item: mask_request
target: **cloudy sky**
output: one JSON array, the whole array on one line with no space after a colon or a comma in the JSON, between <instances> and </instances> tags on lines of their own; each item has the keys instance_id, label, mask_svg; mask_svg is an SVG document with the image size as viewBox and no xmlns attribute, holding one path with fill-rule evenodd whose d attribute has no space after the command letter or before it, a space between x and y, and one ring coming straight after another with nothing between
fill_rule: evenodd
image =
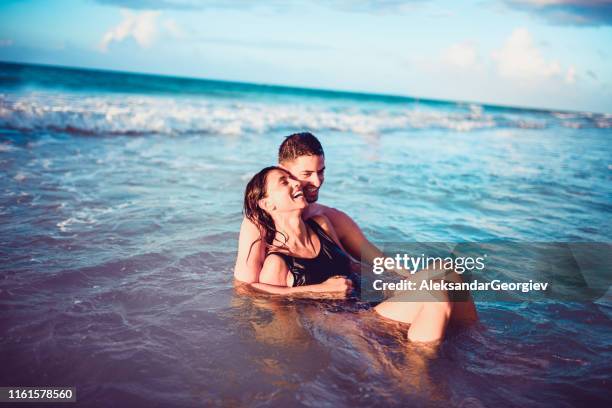
<instances>
[{"instance_id":1,"label":"cloudy sky","mask_svg":"<svg viewBox=\"0 0 612 408\"><path fill-rule=\"evenodd\" d=\"M439 99L481 102L517 106L612 112L612 0L487 0L465 1L391 0L322 0L300 1L266 0L53 0L4 0L0 5L0 60L108 69L249 82L380 93Z\"/></svg>"}]
</instances>

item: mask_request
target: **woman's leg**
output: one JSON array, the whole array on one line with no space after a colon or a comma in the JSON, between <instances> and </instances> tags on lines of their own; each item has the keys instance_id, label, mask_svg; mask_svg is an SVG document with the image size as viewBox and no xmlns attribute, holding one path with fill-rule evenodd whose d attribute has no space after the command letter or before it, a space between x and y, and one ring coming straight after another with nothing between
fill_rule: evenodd
<instances>
[{"instance_id":1,"label":"woman's leg","mask_svg":"<svg viewBox=\"0 0 612 408\"><path fill-rule=\"evenodd\" d=\"M417 342L434 342L442 339L451 316L452 308L452 304L449 300L446 291L437 291L429 294L431 301L421 301L411 300L412 294L396 296L377 305L374 309L378 314L388 319L410 324L408 332L408 339Z\"/></svg>"},{"instance_id":2,"label":"woman's leg","mask_svg":"<svg viewBox=\"0 0 612 408\"><path fill-rule=\"evenodd\" d=\"M422 302L420 311L411 324L408 333L408 340L416 342L431 342L443 339L452 311L452 304L447 299L431 302Z\"/></svg>"},{"instance_id":3,"label":"woman's leg","mask_svg":"<svg viewBox=\"0 0 612 408\"><path fill-rule=\"evenodd\" d=\"M448 323L472 323L478 320L476 310L472 297L469 292L457 293L455 298L460 300L450 301L447 291L435 291L421 292L409 292L395 296L383 302L374 308L377 313L385 318L405 323L411 324L408 334L408 340L422 342L436 341L443 338ZM443 279L447 281L462 282L460 275L453 271L429 270L419 271L416 278L437 281Z\"/></svg>"}]
</instances>

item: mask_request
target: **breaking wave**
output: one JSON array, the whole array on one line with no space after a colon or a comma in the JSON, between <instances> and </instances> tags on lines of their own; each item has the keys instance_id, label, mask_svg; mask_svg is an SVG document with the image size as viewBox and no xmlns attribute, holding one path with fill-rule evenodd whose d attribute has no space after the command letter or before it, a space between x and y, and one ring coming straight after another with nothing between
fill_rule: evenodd
<instances>
[{"instance_id":1,"label":"breaking wave","mask_svg":"<svg viewBox=\"0 0 612 408\"><path fill-rule=\"evenodd\" d=\"M555 126L574 128L612 128L612 115L585 113L533 112L492 109L490 113L480 105L448 105L452 108L443 108L439 106L417 105L378 107L333 106L317 104L291 103L240 102L209 98L196 98L125 95L81 95L77 94L32 92L24 94L0 94L0 127L25 131L58 131L89 135L193 134L210 134L237 135L245 133L260 134L288 129L307 129L313 131L335 131L362 134L376 134L398 131L440 129L467 132L481 129L502 128L540 129Z\"/></svg>"}]
</instances>

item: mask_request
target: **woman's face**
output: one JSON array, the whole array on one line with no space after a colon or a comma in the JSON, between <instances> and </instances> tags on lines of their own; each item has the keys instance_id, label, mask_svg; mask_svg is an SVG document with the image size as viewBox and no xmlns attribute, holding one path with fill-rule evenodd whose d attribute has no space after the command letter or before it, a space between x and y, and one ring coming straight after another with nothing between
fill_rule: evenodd
<instances>
[{"instance_id":1,"label":"woman's face","mask_svg":"<svg viewBox=\"0 0 612 408\"><path fill-rule=\"evenodd\" d=\"M300 182L294 178L287 172L280 170L271 170L266 177L266 202L264 209L269 212L274 212L293 211L307 207L308 204L304 196Z\"/></svg>"}]
</instances>

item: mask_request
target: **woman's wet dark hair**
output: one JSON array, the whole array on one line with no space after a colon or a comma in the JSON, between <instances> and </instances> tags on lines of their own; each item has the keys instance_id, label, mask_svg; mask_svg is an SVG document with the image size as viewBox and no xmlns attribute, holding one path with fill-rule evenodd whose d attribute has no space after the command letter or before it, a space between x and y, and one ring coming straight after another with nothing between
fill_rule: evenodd
<instances>
[{"instance_id":1,"label":"woman's wet dark hair","mask_svg":"<svg viewBox=\"0 0 612 408\"><path fill-rule=\"evenodd\" d=\"M278 170L287 173L287 171L277 166L270 166L263 169L253 176L247 185L245 191L243 212L246 218L259 228L260 236L259 240L263 241L266 247L275 246L286 247L287 236L284 243L275 238L278 232L275 227L274 222L271 216L259 206L259 201L266 197L266 187L267 177L270 172L274 170ZM247 258L249 257L252 247L257 241L254 241L251 245ZM275 240L281 243L279 245L273 245Z\"/></svg>"}]
</instances>

